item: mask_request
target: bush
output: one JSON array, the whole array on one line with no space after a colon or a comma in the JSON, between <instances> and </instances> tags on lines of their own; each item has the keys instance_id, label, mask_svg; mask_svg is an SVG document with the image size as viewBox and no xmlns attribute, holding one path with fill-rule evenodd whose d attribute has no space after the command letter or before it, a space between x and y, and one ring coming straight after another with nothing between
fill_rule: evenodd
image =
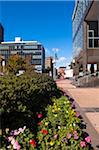
<instances>
[{"instance_id":1,"label":"bush","mask_svg":"<svg viewBox=\"0 0 99 150\"><path fill-rule=\"evenodd\" d=\"M2 127L3 127L8 124L12 124L11 125L16 121L11 119L15 119L17 120L16 125L19 124L19 120L21 124L22 119L29 118L34 112L39 111L44 109L48 103L52 103L51 102L50 98L53 96L58 95L59 91L57 88L56 84L53 80L53 79L45 75L43 75L35 73L31 74L26 73L18 77L15 75L10 74L6 76L0 78L0 101L1 105L2 121ZM27 121L28 123L28 119L26 119ZM21 122L20 120L21 118ZM24 117L21 117L22 116Z\"/></svg>"}]
</instances>

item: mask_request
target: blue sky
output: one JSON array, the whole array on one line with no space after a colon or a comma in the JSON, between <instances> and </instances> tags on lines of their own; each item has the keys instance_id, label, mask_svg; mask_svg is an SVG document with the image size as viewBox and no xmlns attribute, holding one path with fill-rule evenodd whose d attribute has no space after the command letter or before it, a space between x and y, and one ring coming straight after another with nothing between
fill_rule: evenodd
<instances>
[{"instance_id":1,"label":"blue sky","mask_svg":"<svg viewBox=\"0 0 99 150\"><path fill-rule=\"evenodd\" d=\"M57 66L63 66L67 64L70 60L72 56L72 16L74 5L74 1L15 1L17 2L11 1L6 1L4 2L0 2L1 4L1 10L0 21L4 27L4 36L5 41L10 41L14 40L15 36L23 37L21 38L24 40L36 40L42 43L44 46L46 50L46 56L50 56L48 55L54 56L54 53L53 48L57 48L57 53L59 60L58 58Z\"/></svg>"}]
</instances>

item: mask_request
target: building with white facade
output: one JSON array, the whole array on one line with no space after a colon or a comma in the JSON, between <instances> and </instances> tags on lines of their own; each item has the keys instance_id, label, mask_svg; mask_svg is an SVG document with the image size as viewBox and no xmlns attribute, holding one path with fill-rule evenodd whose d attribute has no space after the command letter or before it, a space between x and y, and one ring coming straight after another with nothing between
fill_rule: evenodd
<instances>
[{"instance_id":1,"label":"building with white facade","mask_svg":"<svg viewBox=\"0 0 99 150\"><path fill-rule=\"evenodd\" d=\"M45 67L45 50L42 44L36 41L23 41L20 37L16 37L15 40L16 41L1 42L0 47L0 55L3 56L3 60L5 60L5 64L7 64L8 59L11 55L15 54L19 54L22 58L24 58L29 61L30 64L33 65L34 65L36 71L42 73L44 71Z\"/></svg>"}]
</instances>

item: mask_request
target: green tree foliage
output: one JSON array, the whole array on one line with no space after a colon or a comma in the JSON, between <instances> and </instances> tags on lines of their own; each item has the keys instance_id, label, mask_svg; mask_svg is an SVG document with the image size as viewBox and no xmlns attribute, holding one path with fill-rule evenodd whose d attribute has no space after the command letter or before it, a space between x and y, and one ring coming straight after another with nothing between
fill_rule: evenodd
<instances>
[{"instance_id":1,"label":"green tree foliage","mask_svg":"<svg viewBox=\"0 0 99 150\"><path fill-rule=\"evenodd\" d=\"M8 72L16 74L16 72L17 74L19 70L21 70L30 71L34 69L34 66L30 65L28 61L27 61L17 54L14 54L13 56L12 54L8 60L7 68Z\"/></svg>"}]
</instances>

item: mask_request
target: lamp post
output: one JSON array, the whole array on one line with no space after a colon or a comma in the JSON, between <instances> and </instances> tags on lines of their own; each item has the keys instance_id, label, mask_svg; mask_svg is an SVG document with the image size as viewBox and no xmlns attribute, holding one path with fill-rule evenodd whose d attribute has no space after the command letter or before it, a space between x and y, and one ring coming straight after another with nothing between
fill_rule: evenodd
<instances>
[{"instance_id":1,"label":"lamp post","mask_svg":"<svg viewBox=\"0 0 99 150\"><path fill-rule=\"evenodd\" d=\"M5 60L3 60L2 63L2 71L4 74L5 70Z\"/></svg>"},{"instance_id":2,"label":"lamp post","mask_svg":"<svg viewBox=\"0 0 99 150\"><path fill-rule=\"evenodd\" d=\"M57 48L52 49L55 51L54 58L53 63L52 61L53 65L53 78L55 81L57 77L56 74L56 60L58 60L57 55L56 51L57 53Z\"/></svg>"},{"instance_id":3,"label":"lamp post","mask_svg":"<svg viewBox=\"0 0 99 150\"><path fill-rule=\"evenodd\" d=\"M53 63L53 79L56 80L56 65L55 58L52 63Z\"/></svg>"}]
</instances>

